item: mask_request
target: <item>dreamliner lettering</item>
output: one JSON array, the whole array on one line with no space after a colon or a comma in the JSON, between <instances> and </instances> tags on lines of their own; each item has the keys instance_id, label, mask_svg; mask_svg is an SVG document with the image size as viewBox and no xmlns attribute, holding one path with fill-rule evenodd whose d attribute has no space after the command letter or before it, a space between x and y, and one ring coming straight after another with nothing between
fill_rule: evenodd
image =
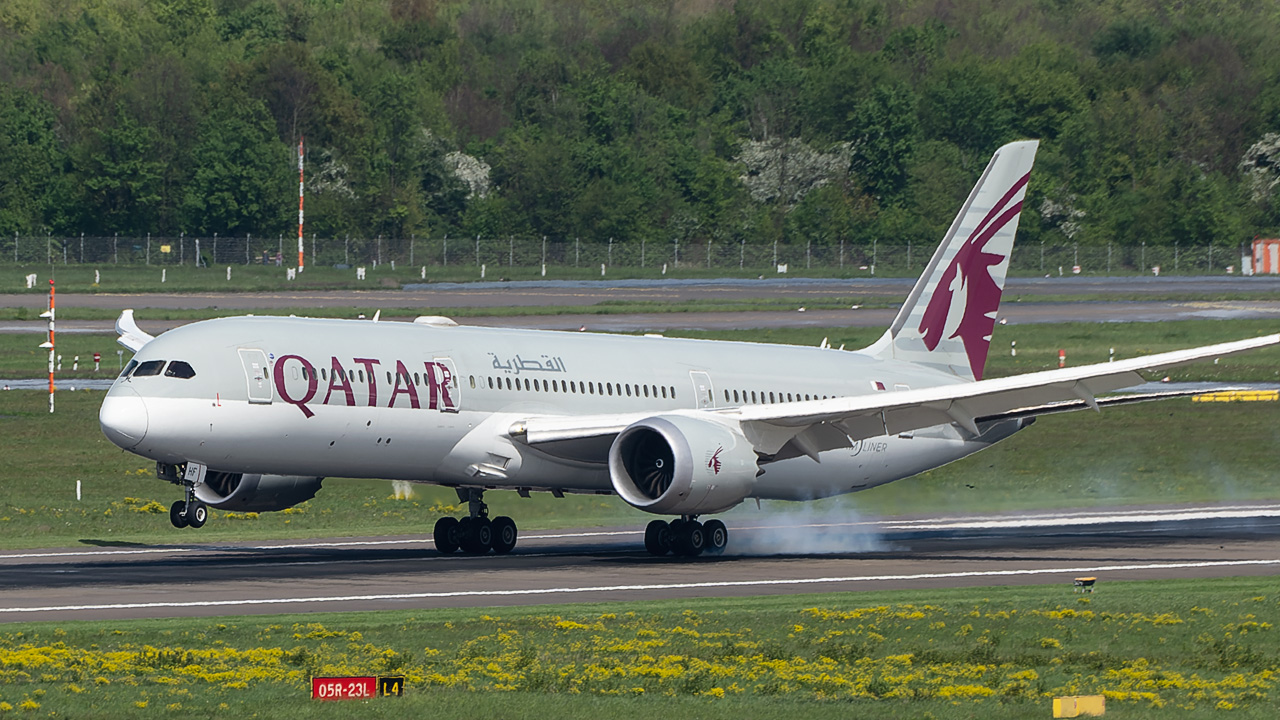
<instances>
[{"instance_id":1,"label":"dreamliner lettering","mask_svg":"<svg viewBox=\"0 0 1280 720\"><path fill-rule=\"evenodd\" d=\"M382 361L371 358L352 358L352 364L362 367L363 379L332 355L325 375L327 380L323 397L318 400L322 376L311 361L300 355L291 354L279 357L274 364L273 378L278 398L297 407L308 419L316 413L308 406L314 404L350 407L379 407L378 379L375 368L382 369ZM426 387L425 409L438 410L449 412L456 411L457 406L450 390L452 386L452 372L445 363L424 361L422 377ZM408 365L403 360L396 360L394 367L394 384L385 404L388 409L395 406L402 395L410 409L423 409L423 401ZM288 381L288 371L292 361L306 382L306 390L299 393L298 388L290 389Z\"/></svg>"}]
</instances>

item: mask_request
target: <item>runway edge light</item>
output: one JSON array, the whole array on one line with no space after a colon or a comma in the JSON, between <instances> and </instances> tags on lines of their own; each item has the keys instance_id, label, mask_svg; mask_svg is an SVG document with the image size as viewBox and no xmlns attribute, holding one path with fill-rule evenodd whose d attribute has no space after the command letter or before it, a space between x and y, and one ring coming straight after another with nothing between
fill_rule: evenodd
<instances>
[{"instance_id":1,"label":"runway edge light","mask_svg":"<svg viewBox=\"0 0 1280 720\"><path fill-rule=\"evenodd\" d=\"M1089 696L1070 696L1053 698L1053 718L1074 718L1082 716L1101 716L1105 714L1105 697L1101 695L1093 695Z\"/></svg>"}]
</instances>

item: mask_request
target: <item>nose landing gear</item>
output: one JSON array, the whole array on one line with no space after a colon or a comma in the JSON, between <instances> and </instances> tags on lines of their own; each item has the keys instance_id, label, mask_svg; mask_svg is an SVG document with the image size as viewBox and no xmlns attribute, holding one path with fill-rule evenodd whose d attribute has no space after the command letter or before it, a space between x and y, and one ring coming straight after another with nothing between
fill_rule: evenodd
<instances>
[{"instance_id":1,"label":"nose landing gear","mask_svg":"<svg viewBox=\"0 0 1280 720\"><path fill-rule=\"evenodd\" d=\"M469 503L469 516L461 518L445 517L439 519L434 527L433 537L437 550L443 554L451 554L459 550L468 555L482 555L491 551L500 555L510 553L515 546L518 538L518 528L511 518L502 516L489 520L488 507L483 501L483 490L458 488L457 493L460 500Z\"/></svg>"},{"instance_id":2,"label":"nose landing gear","mask_svg":"<svg viewBox=\"0 0 1280 720\"><path fill-rule=\"evenodd\" d=\"M194 486L185 484L186 500L174 502L170 508L170 519L173 526L178 529L189 527L197 529L203 527L208 518L208 507L194 497Z\"/></svg>"}]
</instances>

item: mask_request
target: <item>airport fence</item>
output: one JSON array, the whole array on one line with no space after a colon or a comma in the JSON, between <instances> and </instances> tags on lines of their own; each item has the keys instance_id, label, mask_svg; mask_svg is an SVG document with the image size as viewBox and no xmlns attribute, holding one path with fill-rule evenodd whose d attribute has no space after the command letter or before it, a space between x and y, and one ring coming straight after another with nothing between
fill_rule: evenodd
<instances>
[{"instance_id":1,"label":"airport fence","mask_svg":"<svg viewBox=\"0 0 1280 720\"><path fill-rule=\"evenodd\" d=\"M523 237L430 238L336 237L321 238L311 235L304 242L307 265L345 267L397 264L410 267L486 267L496 273L505 267L534 268L620 268L741 271L770 274L860 270L883 275L911 275L921 271L936 247L878 241L855 244L713 242L630 242L569 240ZM158 266L296 265L297 237L216 236L68 237L15 235L0 242L0 263L20 265L52 264ZM1015 245L1010 271L1019 274L1215 274L1235 271L1247 251L1244 245L1095 245L1035 242Z\"/></svg>"}]
</instances>

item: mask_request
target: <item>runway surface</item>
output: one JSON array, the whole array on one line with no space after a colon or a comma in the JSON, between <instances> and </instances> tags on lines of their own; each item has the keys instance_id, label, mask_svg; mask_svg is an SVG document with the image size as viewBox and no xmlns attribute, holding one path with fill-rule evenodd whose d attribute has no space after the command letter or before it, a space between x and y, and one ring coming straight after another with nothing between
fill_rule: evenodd
<instances>
[{"instance_id":1,"label":"runway surface","mask_svg":"<svg viewBox=\"0 0 1280 720\"><path fill-rule=\"evenodd\" d=\"M261 543L198 543L198 532L174 531L183 544L149 546L84 541L83 548L0 552L0 623L70 620L522 605L591 601L620 603L656 599L1027 584L1061 584L1065 593L1076 576L1096 576L1102 592L1112 580L1271 575L1280 567L1280 504L1250 504L931 518L845 519L835 517L730 513L731 555L690 559L654 558L643 552L641 527L526 533L511 556L439 556L428 536L338 539Z\"/></svg>"},{"instance_id":2,"label":"runway surface","mask_svg":"<svg viewBox=\"0 0 1280 720\"><path fill-rule=\"evenodd\" d=\"M588 330L596 332L664 332L674 330L732 330L773 328L888 327L896 314L896 308L871 308L853 307L836 310L800 310L798 305L794 310L776 311L642 313L610 314L563 314L534 316L458 317L457 322L464 325L552 330ZM1241 300L1202 302L1171 301L1007 302L1000 307L1000 318L1009 325L1075 322L1154 322L1195 319L1233 319L1280 318L1280 301ZM79 321L58 322L58 333L114 333L114 320ZM0 321L0 333L39 334L48 330L46 321ZM146 309L139 309L135 316L140 327L154 335L192 321L169 321L148 319ZM328 317L352 317L337 306L317 309L312 315ZM412 319L388 315L386 321L406 321ZM435 308L425 314L448 311ZM254 309L264 309L272 306L259 304Z\"/></svg>"}]
</instances>

